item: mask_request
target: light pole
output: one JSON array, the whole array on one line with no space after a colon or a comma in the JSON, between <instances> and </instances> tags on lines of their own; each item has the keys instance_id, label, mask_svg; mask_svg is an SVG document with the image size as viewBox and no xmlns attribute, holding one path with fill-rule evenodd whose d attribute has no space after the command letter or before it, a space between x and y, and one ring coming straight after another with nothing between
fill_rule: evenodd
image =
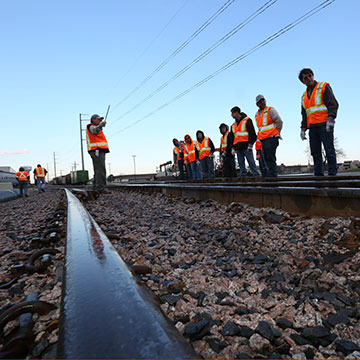
<instances>
[{"instance_id":1,"label":"light pole","mask_svg":"<svg viewBox=\"0 0 360 360\"><path fill-rule=\"evenodd\" d=\"M79 116L80 124L80 136L81 152L82 166L82 170L84 170L84 163L83 146L83 132L87 130L86 129L82 129L82 122L87 121L87 122L90 120L81 118L84 116L89 116L89 114L81 114L80 112Z\"/></svg>"},{"instance_id":2,"label":"light pole","mask_svg":"<svg viewBox=\"0 0 360 360\"><path fill-rule=\"evenodd\" d=\"M136 155L132 155L134 164L134 174L136 178L136 160L135 162Z\"/></svg>"}]
</instances>

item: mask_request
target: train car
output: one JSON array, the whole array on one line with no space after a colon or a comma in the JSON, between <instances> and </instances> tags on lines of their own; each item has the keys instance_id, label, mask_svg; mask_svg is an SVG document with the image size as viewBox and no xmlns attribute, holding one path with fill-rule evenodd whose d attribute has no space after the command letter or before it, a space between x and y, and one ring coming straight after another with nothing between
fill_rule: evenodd
<instances>
[{"instance_id":1,"label":"train car","mask_svg":"<svg viewBox=\"0 0 360 360\"><path fill-rule=\"evenodd\" d=\"M79 170L78 171L74 171L70 172L71 180L71 184L86 184L89 180L88 170Z\"/></svg>"},{"instance_id":2,"label":"train car","mask_svg":"<svg viewBox=\"0 0 360 360\"><path fill-rule=\"evenodd\" d=\"M18 185L18 181L16 180L15 173L4 171L0 170L0 183L9 182L13 184L13 186L17 186Z\"/></svg>"}]
</instances>

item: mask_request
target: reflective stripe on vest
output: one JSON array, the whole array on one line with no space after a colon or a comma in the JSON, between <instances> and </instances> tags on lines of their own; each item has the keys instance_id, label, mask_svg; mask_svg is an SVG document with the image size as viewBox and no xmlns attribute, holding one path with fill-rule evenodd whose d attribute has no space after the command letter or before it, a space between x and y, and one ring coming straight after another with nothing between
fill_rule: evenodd
<instances>
[{"instance_id":1,"label":"reflective stripe on vest","mask_svg":"<svg viewBox=\"0 0 360 360\"><path fill-rule=\"evenodd\" d=\"M178 155L177 156L177 160L181 160L181 159L180 155L181 151L179 147L174 147L174 151L173 149L174 154Z\"/></svg>"},{"instance_id":2,"label":"reflective stripe on vest","mask_svg":"<svg viewBox=\"0 0 360 360\"><path fill-rule=\"evenodd\" d=\"M45 177L45 172L44 168L40 167L36 167L35 172L36 170L36 176L39 177Z\"/></svg>"},{"instance_id":3,"label":"reflective stripe on vest","mask_svg":"<svg viewBox=\"0 0 360 360\"><path fill-rule=\"evenodd\" d=\"M258 139L261 140L275 136L279 134L280 133L276 126L275 122L270 118L269 112L272 107L265 107L260 116L260 108L258 111L255 116L256 122L259 130L258 135Z\"/></svg>"},{"instance_id":4,"label":"reflective stripe on vest","mask_svg":"<svg viewBox=\"0 0 360 360\"><path fill-rule=\"evenodd\" d=\"M188 164L195 161L196 159L195 149L194 144L194 140L190 145L186 143L185 146L185 155L184 153L186 160L187 164Z\"/></svg>"},{"instance_id":5,"label":"reflective stripe on vest","mask_svg":"<svg viewBox=\"0 0 360 360\"><path fill-rule=\"evenodd\" d=\"M209 137L205 137L202 141L203 142L197 142L196 146L199 152L199 158L200 160L210 155L211 153L211 149L209 146Z\"/></svg>"},{"instance_id":6,"label":"reflective stripe on vest","mask_svg":"<svg viewBox=\"0 0 360 360\"><path fill-rule=\"evenodd\" d=\"M238 125L236 121L232 126L232 130L234 134L234 140L233 144L235 144L241 142L248 142L249 136L248 132L246 130L246 125L249 118L250 117L246 117L240 121Z\"/></svg>"},{"instance_id":7,"label":"reflective stripe on vest","mask_svg":"<svg viewBox=\"0 0 360 360\"><path fill-rule=\"evenodd\" d=\"M20 181L28 181L28 179L29 173L26 171L20 171L15 174L16 178Z\"/></svg>"},{"instance_id":8,"label":"reflective stripe on vest","mask_svg":"<svg viewBox=\"0 0 360 360\"><path fill-rule=\"evenodd\" d=\"M230 132L228 129L227 131L221 138L221 149L220 151L222 152L226 150L228 141L228 136Z\"/></svg>"},{"instance_id":9,"label":"reflective stripe on vest","mask_svg":"<svg viewBox=\"0 0 360 360\"><path fill-rule=\"evenodd\" d=\"M307 93L306 89L302 97L302 107L305 109L307 117L307 126L314 124L326 122L328 119L328 110L324 103L323 99L323 95L325 90L325 88L328 83L324 82L318 82L309 99Z\"/></svg>"},{"instance_id":10,"label":"reflective stripe on vest","mask_svg":"<svg viewBox=\"0 0 360 360\"><path fill-rule=\"evenodd\" d=\"M102 130L98 135L96 135L92 134L89 129L90 125L95 125L91 123L87 125L86 133L87 135L86 137L88 152L99 148L102 149L109 149L107 141L103 132Z\"/></svg>"}]
</instances>

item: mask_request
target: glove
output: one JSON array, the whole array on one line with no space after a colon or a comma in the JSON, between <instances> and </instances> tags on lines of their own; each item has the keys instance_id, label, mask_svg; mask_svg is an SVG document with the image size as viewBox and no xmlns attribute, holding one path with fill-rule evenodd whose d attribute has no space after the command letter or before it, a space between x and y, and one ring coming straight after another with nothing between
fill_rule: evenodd
<instances>
[{"instance_id":1,"label":"glove","mask_svg":"<svg viewBox=\"0 0 360 360\"><path fill-rule=\"evenodd\" d=\"M232 148L231 151L232 156L235 156L236 151L235 153L235 149Z\"/></svg>"},{"instance_id":2,"label":"glove","mask_svg":"<svg viewBox=\"0 0 360 360\"><path fill-rule=\"evenodd\" d=\"M249 143L247 149L248 152L252 152L252 146L254 145Z\"/></svg>"},{"instance_id":3,"label":"glove","mask_svg":"<svg viewBox=\"0 0 360 360\"><path fill-rule=\"evenodd\" d=\"M210 156L211 159L214 159L215 155L212 153Z\"/></svg>"},{"instance_id":4,"label":"glove","mask_svg":"<svg viewBox=\"0 0 360 360\"><path fill-rule=\"evenodd\" d=\"M328 120L326 124L326 131L328 132L332 132L334 129L335 121L333 117L328 117Z\"/></svg>"},{"instance_id":5,"label":"glove","mask_svg":"<svg viewBox=\"0 0 360 360\"><path fill-rule=\"evenodd\" d=\"M196 160L196 165L199 166L200 164L200 160Z\"/></svg>"},{"instance_id":6,"label":"glove","mask_svg":"<svg viewBox=\"0 0 360 360\"><path fill-rule=\"evenodd\" d=\"M305 129L301 129L300 137L302 141L303 141L307 139L305 133L306 130Z\"/></svg>"},{"instance_id":7,"label":"glove","mask_svg":"<svg viewBox=\"0 0 360 360\"><path fill-rule=\"evenodd\" d=\"M102 120L99 124L100 127L105 127L106 125L106 121Z\"/></svg>"}]
</instances>

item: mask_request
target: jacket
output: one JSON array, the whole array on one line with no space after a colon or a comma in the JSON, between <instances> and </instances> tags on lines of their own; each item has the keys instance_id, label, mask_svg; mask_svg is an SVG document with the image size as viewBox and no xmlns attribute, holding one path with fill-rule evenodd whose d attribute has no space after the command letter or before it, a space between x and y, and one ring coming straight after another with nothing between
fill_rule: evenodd
<instances>
[{"instance_id":1,"label":"jacket","mask_svg":"<svg viewBox=\"0 0 360 360\"><path fill-rule=\"evenodd\" d=\"M275 136L279 136L280 132L277 128L277 125L273 119L270 115L270 111L272 107L267 106L262 110L258 110L255 116L258 129L258 137L256 137L260 140L263 140Z\"/></svg>"},{"instance_id":2,"label":"jacket","mask_svg":"<svg viewBox=\"0 0 360 360\"><path fill-rule=\"evenodd\" d=\"M231 155L231 150L233 145L234 133L228 130L227 131L220 139L220 154L223 154L225 150L226 152L226 157L233 157L232 153Z\"/></svg>"},{"instance_id":3,"label":"jacket","mask_svg":"<svg viewBox=\"0 0 360 360\"><path fill-rule=\"evenodd\" d=\"M30 177L28 172L26 171L20 171L16 173L15 176L18 181L28 181Z\"/></svg>"},{"instance_id":4,"label":"jacket","mask_svg":"<svg viewBox=\"0 0 360 360\"><path fill-rule=\"evenodd\" d=\"M188 144L185 139L184 149L184 159L186 164L189 164L195 161L199 158L199 154L196 145L196 141L193 141L190 135L188 134L186 134L184 138L184 140L188 135L192 143Z\"/></svg>"},{"instance_id":5,"label":"jacket","mask_svg":"<svg viewBox=\"0 0 360 360\"><path fill-rule=\"evenodd\" d=\"M36 167L34 170L34 175L37 177L45 177L47 173L46 169L42 167Z\"/></svg>"},{"instance_id":6,"label":"jacket","mask_svg":"<svg viewBox=\"0 0 360 360\"><path fill-rule=\"evenodd\" d=\"M241 114L241 118L240 120L236 120L232 126L231 125L231 130L234 141L233 144L233 148L236 150L240 150L247 149L249 143L250 144L254 144L256 140L257 137L255 129L252 121L246 114L242 112ZM234 129L236 132L235 125L239 126L240 122L244 119L245 119L247 118L245 127L245 131L248 135L248 140L246 141L240 141L236 143L235 142L235 136Z\"/></svg>"},{"instance_id":7,"label":"jacket","mask_svg":"<svg viewBox=\"0 0 360 360\"><path fill-rule=\"evenodd\" d=\"M322 83L316 82L312 87L308 87L304 93L301 100L301 109L302 117L301 128L305 129L313 127L324 126L326 123L329 117L336 118L339 105L333 93L332 89L328 83ZM319 105L324 111L324 107L326 107L326 111L319 112L318 114L309 112L308 107L316 106L314 105ZM314 122L313 119L317 119Z\"/></svg>"},{"instance_id":8,"label":"jacket","mask_svg":"<svg viewBox=\"0 0 360 360\"><path fill-rule=\"evenodd\" d=\"M97 149L101 150L100 151L108 153L109 151L109 147L105 136L103 132L101 127L96 126L92 123L91 123L87 125L86 132L87 136L86 137L88 152L94 151ZM99 132L96 130L100 129L100 131Z\"/></svg>"}]
</instances>

